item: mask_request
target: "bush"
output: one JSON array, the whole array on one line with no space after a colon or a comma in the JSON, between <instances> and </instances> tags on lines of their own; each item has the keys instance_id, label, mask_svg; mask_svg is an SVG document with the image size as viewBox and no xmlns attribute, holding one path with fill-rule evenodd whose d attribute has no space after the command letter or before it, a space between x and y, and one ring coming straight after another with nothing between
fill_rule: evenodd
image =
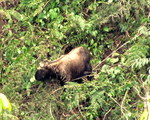
<instances>
[{"instance_id":1,"label":"bush","mask_svg":"<svg viewBox=\"0 0 150 120\"><path fill-rule=\"evenodd\" d=\"M148 12L149 4L148 0L143 0L139 1L135 0L124 1L112 0L102 0L98 1L78 0L73 1L65 0L66 1L58 0L21 0L19 5L17 2L15 7L1 7L0 13L3 17L0 20L8 23L3 28L0 35L0 51L1 55L0 68L1 73L0 86L2 90L8 97L12 103L13 110L12 111L13 119L39 119L43 120L52 119L87 119L91 120L98 119L121 119L139 119L144 120L148 119L148 114L149 108L143 107L149 105L149 91L150 77L149 73L150 69L149 65L150 61L149 56L150 58L149 25L149 14ZM94 78L92 81L86 81L82 84L72 83L68 83L63 87L58 86L56 83L45 84L35 81L34 80L34 75L39 62L45 59L53 60L59 57L61 53L61 49L65 44L70 44L74 46L84 46L91 52Z\"/></svg>"}]
</instances>

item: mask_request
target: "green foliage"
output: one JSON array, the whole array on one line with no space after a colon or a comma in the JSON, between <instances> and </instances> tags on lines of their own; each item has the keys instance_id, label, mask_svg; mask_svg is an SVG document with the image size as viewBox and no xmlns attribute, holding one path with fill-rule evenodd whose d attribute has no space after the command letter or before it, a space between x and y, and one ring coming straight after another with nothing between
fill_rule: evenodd
<instances>
[{"instance_id":1,"label":"green foliage","mask_svg":"<svg viewBox=\"0 0 150 120\"><path fill-rule=\"evenodd\" d=\"M0 61L0 87L4 94L7 94L12 104L12 115L5 114L4 119L8 119L11 118L16 120L20 119L24 120L39 119L43 120L52 119L82 119L86 120L103 119L111 120L138 119L148 113L144 108L146 94L149 95L150 76L149 73L150 56L149 19L148 12L149 4L149 0L127 0L129 1L107 0L92 1L86 0L76 0L72 1L66 0L22 0L19 5L9 9L1 8L0 12L6 19L7 23L0 32L0 52L1 56ZM59 57L61 49L66 44L71 44L74 46L85 46L91 53L92 57L93 75L94 77L92 81L83 80L85 82L81 84L69 82L63 87L53 83L45 84L35 81L34 75L39 62L45 59L53 60Z\"/></svg>"},{"instance_id":2,"label":"green foliage","mask_svg":"<svg viewBox=\"0 0 150 120\"><path fill-rule=\"evenodd\" d=\"M1 93L0 94L0 119L4 119L5 117L6 115L7 117L7 113L8 114L8 116L12 114L8 113L8 111L10 112L12 109L12 107L9 101L5 95Z\"/></svg>"},{"instance_id":3,"label":"green foliage","mask_svg":"<svg viewBox=\"0 0 150 120\"><path fill-rule=\"evenodd\" d=\"M118 104L116 104L113 98L114 96L116 99L120 99L120 96L125 97L125 92L130 91L135 83L135 81L133 81L125 80L126 75L125 77L124 71L122 71L121 67L117 66L113 68L110 67L112 66L103 66L103 67L100 74L99 75L94 81L90 82L85 82L85 83L81 85L79 84L69 85L65 86L66 90L63 95L62 98L63 100L66 104L67 109L73 109L77 107L82 110L79 111L84 111L82 114L86 115L86 118L93 119L100 115L100 116L104 116L109 109L115 108L113 109L115 110L111 111L111 115L120 113L121 115L121 111L122 110L118 111ZM130 118L132 114L131 114L130 110L126 110L126 109L122 111L124 111L126 115L130 113L131 115L127 117ZM116 119L120 119L120 116L116 116L116 114L113 118L113 116L108 117L108 119L112 119L112 118ZM132 99L128 94L128 100L123 104L126 104ZM125 116L123 117L122 115L122 118L125 118Z\"/></svg>"},{"instance_id":4,"label":"green foliage","mask_svg":"<svg viewBox=\"0 0 150 120\"><path fill-rule=\"evenodd\" d=\"M1 93L0 94L0 114L4 112L2 111L6 109L10 111L11 111L12 107L11 109L11 105L9 101L5 95Z\"/></svg>"},{"instance_id":5,"label":"green foliage","mask_svg":"<svg viewBox=\"0 0 150 120\"><path fill-rule=\"evenodd\" d=\"M150 42L148 36L150 35L150 31L149 33L148 30L145 26L143 30L143 26L139 28L138 33L138 34L143 35L143 33L145 34L144 37L139 37L135 44L129 49L128 50L126 54L127 54L128 58L127 62L125 63L132 65L132 67L136 68L140 68L139 69L144 66L148 65L150 61L149 56L150 49L149 45L150 47Z\"/></svg>"}]
</instances>

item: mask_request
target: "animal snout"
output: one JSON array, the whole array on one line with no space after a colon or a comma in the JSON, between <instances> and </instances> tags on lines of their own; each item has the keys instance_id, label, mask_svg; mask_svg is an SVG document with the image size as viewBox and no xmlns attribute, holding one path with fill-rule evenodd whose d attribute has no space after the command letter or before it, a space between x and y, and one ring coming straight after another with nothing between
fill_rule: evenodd
<instances>
[{"instance_id":1,"label":"animal snout","mask_svg":"<svg viewBox=\"0 0 150 120\"><path fill-rule=\"evenodd\" d=\"M38 69L35 75L36 80L41 81L43 81L49 78L48 70L46 69Z\"/></svg>"}]
</instances>

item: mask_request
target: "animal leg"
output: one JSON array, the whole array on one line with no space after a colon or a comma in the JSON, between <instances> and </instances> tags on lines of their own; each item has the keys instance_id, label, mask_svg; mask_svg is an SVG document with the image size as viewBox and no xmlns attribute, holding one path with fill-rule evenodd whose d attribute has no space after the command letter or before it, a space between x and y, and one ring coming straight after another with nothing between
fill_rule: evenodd
<instances>
[{"instance_id":1,"label":"animal leg","mask_svg":"<svg viewBox=\"0 0 150 120\"><path fill-rule=\"evenodd\" d=\"M93 76L87 76L90 75L92 72L92 67L90 63L88 64L87 64L84 74L85 77L86 75L88 80L92 80Z\"/></svg>"}]
</instances>

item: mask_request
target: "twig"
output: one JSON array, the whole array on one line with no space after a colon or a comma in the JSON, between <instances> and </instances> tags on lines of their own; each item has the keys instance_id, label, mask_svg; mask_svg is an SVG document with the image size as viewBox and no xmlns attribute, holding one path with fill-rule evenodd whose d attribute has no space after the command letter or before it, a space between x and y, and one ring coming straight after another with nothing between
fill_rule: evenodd
<instances>
[{"instance_id":1,"label":"twig","mask_svg":"<svg viewBox=\"0 0 150 120\"><path fill-rule=\"evenodd\" d=\"M133 87L137 94L142 100L147 100L145 98L141 96L139 91L134 85Z\"/></svg>"},{"instance_id":2,"label":"twig","mask_svg":"<svg viewBox=\"0 0 150 120\"><path fill-rule=\"evenodd\" d=\"M115 103L121 107L121 105L111 96L106 93Z\"/></svg>"},{"instance_id":3,"label":"twig","mask_svg":"<svg viewBox=\"0 0 150 120\"><path fill-rule=\"evenodd\" d=\"M144 102L144 110L147 111L148 115L147 113L147 120L150 120L150 101L149 103L150 97L150 87L148 86L146 86L144 92L145 90L145 98L146 100Z\"/></svg>"},{"instance_id":4,"label":"twig","mask_svg":"<svg viewBox=\"0 0 150 120\"><path fill-rule=\"evenodd\" d=\"M82 113L80 108L80 104L78 107L79 112L84 120L87 120L83 114Z\"/></svg>"},{"instance_id":5,"label":"twig","mask_svg":"<svg viewBox=\"0 0 150 120\"><path fill-rule=\"evenodd\" d=\"M84 12L82 12L86 17L90 16Z\"/></svg>"},{"instance_id":6,"label":"twig","mask_svg":"<svg viewBox=\"0 0 150 120\"><path fill-rule=\"evenodd\" d=\"M94 72L93 74L87 75L73 79L73 82L75 80L84 79L86 77L91 77L95 75Z\"/></svg>"},{"instance_id":7,"label":"twig","mask_svg":"<svg viewBox=\"0 0 150 120\"><path fill-rule=\"evenodd\" d=\"M51 93L48 95L52 95L58 91L64 88L65 87L61 87L55 90Z\"/></svg>"},{"instance_id":8,"label":"twig","mask_svg":"<svg viewBox=\"0 0 150 120\"><path fill-rule=\"evenodd\" d=\"M128 120L127 116L125 115L123 109L123 105L127 95L128 91L128 89L125 93L125 94L121 103L121 111L122 113L126 118Z\"/></svg>"},{"instance_id":9,"label":"twig","mask_svg":"<svg viewBox=\"0 0 150 120\"><path fill-rule=\"evenodd\" d=\"M123 108L115 99L111 96L106 93L106 95L108 95L116 104L120 106L120 109L122 107L122 109L127 110L125 111L129 111L124 107Z\"/></svg>"},{"instance_id":10,"label":"twig","mask_svg":"<svg viewBox=\"0 0 150 120\"><path fill-rule=\"evenodd\" d=\"M105 119L107 115L112 109L111 107L106 113L104 116L103 120L105 120Z\"/></svg>"},{"instance_id":11,"label":"twig","mask_svg":"<svg viewBox=\"0 0 150 120\"><path fill-rule=\"evenodd\" d=\"M110 54L103 60L99 63L97 64L93 70L96 70L98 66L100 66L105 60L106 62L107 57L108 58L113 54L123 47L131 41L128 41L126 42L118 48L115 50Z\"/></svg>"},{"instance_id":12,"label":"twig","mask_svg":"<svg viewBox=\"0 0 150 120\"><path fill-rule=\"evenodd\" d=\"M58 91L65 88L65 86L63 87L61 87L55 90L48 95L52 95ZM68 85L70 86L67 86L67 88L71 88L75 86L72 85ZM74 87L80 86L82 85L78 84Z\"/></svg>"},{"instance_id":13,"label":"twig","mask_svg":"<svg viewBox=\"0 0 150 120\"><path fill-rule=\"evenodd\" d=\"M51 103L50 106L50 111L49 111L51 116L53 120L55 120L53 116L51 108Z\"/></svg>"}]
</instances>

